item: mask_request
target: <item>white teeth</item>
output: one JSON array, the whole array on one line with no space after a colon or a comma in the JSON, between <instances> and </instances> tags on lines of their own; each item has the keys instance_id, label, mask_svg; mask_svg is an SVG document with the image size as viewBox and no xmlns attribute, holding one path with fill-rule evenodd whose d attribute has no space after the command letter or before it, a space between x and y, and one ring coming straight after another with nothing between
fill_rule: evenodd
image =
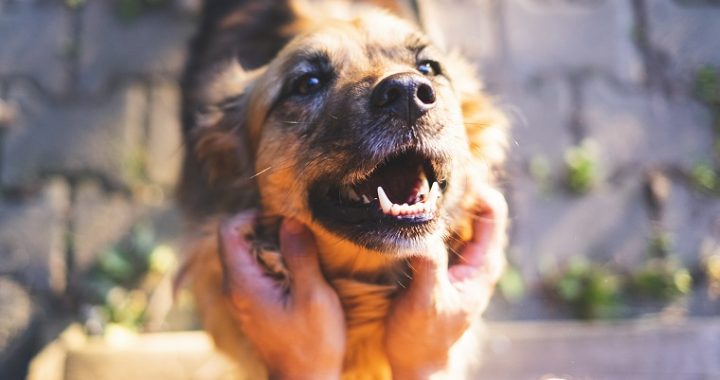
<instances>
[{"instance_id":1,"label":"white teeth","mask_svg":"<svg viewBox=\"0 0 720 380\"><path fill-rule=\"evenodd\" d=\"M367 196L363 194L361 197L363 204L370 204L371 202L371 201Z\"/></svg>"},{"instance_id":2,"label":"white teeth","mask_svg":"<svg viewBox=\"0 0 720 380\"><path fill-rule=\"evenodd\" d=\"M378 190L378 198L379 202L384 214L389 214L393 205L393 204L389 199L382 187L378 187L377 192Z\"/></svg>"},{"instance_id":3,"label":"white teeth","mask_svg":"<svg viewBox=\"0 0 720 380\"><path fill-rule=\"evenodd\" d=\"M390 214L394 216L396 216L400 215L400 213L402 208L403 207L397 204L393 204L391 207Z\"/></svg>"},{"instance_id":4,"label":"white teeth","mask_svg":"<svg viewBox=\"0 0 720 380\"><path fill-rule=\"evenodd\" d=\"M439 184L434 182L428 193L421 202L410 205L406 203L401 205L392 203L382 187L378 187L378 199L382 210L385 215L398 216L416 216L435 212L437 208L437 202L441 195Z\"/></svg>"}]
</instances>

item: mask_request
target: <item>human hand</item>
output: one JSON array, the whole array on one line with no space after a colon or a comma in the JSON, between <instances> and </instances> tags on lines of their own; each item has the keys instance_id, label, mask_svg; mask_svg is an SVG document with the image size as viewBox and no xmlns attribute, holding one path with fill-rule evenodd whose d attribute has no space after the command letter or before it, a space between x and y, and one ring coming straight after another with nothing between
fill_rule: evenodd
<instances>
[{"instance_id":1,"label":"human hand","mask_svg":"<svg viewBox=\"0 0 720 380\"><path fill-rule=\"evenodd\" d=\"M473 236L460 253L460 260L449 267L447 254L444 249L431 255L411 258L410 264L413 271L413 278L409 286L394 301L386 323L385 344L394 379L427 379L434 375L443 375L449 366L449 350L467 330L472 322L478 319L487 306L495 284L503 271L505 262L504 254L507 219L507 204L502 194L491 188L480 188L478 193L473 225Z\"/></svg>"},{"instance_id":2,"label":"human hand","mask_svg":"<svg viewBox=\"0 0 720 380\"><path fill-rule=\"evenodd\" d=\"M344 355L346 338L344 316L337 294L326 282L320 270L314 238L306 227L294 219L284 219L280 231L280 250L290 275L290 288L288 292L278 281L268 276L251 253L251 246L245 237L252 228L255 221L255 212L244 212L227 221L220 227L220 253L224 264L226 281L236 318L245 334L252 343L267 366L271 379L339 379Z\"/></svg>"}]
</instances>

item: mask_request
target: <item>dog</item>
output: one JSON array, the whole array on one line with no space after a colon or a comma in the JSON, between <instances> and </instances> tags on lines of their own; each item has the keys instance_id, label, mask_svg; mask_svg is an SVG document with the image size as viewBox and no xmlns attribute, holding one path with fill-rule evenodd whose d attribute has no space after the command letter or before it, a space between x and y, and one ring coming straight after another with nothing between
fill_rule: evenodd
<instances>
[{"instance_id":1,"label":"dog","mask_svg":"<svg viewBox=\"0 0 720 380\"><path fill-rule=\"evenodd\" d=\"M206 0L199 30L192 44L182 87L182 112L185 158L177 196L189 223L187 272L204 326L220 349L239 361L248 378L262 378L266 372L231 316L230 306L223 290L223 272L218 253L217 232L222 218L246 209L262 210L253 243L258 260L280 279L286 275L277 248L277 227L282 217L294 217L308 226L316 238L323 272L339 295L347 320L347 346L343 379L392 378L382 347L383 321L395 293L408 282L407 257L431 250L457 251L471 236L473 181L493 185L504 160L507 133L505 116L484 94L471 66L459 54L446 53L420 30L407 5L390 1L330 3L283 0L269 1Z\"/></svg>"}]
</instances>

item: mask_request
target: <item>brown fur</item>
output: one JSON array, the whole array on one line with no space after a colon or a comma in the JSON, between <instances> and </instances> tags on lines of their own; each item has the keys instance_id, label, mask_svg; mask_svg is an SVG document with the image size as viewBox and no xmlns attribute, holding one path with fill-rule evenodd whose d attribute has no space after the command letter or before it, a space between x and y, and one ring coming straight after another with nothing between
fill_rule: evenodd
<instances>
[{"instance_id":1,"label":"brown fur","mask_svg":"<svg viewBox=\"0 0 720 380\"><path fill-rule=\"evenodd\" d=\"M407 57L393 46L407 44L416 27L388 14L363 6L335 5L332 12L291 1L258 2L207 0L201 32L197 35L183 85L183 114L186 154L179 198L189 219L188 274L206 329L214 337L218 347L243 364L252 379L266 375L232 317L223 289L222 269L217 253L217 228L220 217L249 208L261 209L268 220L277 221L279 216L297 218L310 227L316 237L323 271L340 297L348 323L348 339L344 373L345 379L389 379L391 373L382 348L384 318L397 287L407 283L405 258L410 254L432 250L457 251L470 237L472 191L470 178L492 184L496 167L504 160L505 118L481 92L471 67L457 55L440 55L450 84L437 84L438 97L447 98L447 107L434 113L427 125L457 125L457 131L440 133L427 140L443 149L462 140L466 146L454 146L453 171L454 185L446 196L449 210L437 230L420 240L414 240L393 252L380 252L339 235L316 220L308 208L306 196L311 180L338 173L358 161L350 152L355 141L345 135L333 135L333 128L359 131L370 121L363 121L355 103L342 103L344 99L363 96L383 75L405 69ZM331 90L344 96L326 97L323 104L278 100L283 90L283 78L299 53L319 50L327 54L332 65L343 66ZM278 271L279 255L271 250L258 250L261 261ZM323 148L329 142L348 145L348 150ZM407 7L392 6L394 13L407 14ZM263 240L271 246L276 238L271 232ZM318 111L317 106L338 111L336 115ZM315 131L303 124L305 119L320 127ZM342 119L342 115L353 115L351 120ZM376 1L387 6L392 1Z\"/></svg>"}]
</instances>

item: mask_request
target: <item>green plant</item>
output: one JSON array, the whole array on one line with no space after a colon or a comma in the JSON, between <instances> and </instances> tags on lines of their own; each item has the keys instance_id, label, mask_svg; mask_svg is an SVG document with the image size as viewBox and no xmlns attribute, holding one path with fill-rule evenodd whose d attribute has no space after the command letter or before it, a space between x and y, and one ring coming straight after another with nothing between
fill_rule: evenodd
<instances>
[{"instance_id":1,"label":"green plant","mask_svg":"<svg viewBox=\"0 0 720 380\"><path fill-rule=\"evenodd\" d=\"M595 185L598 180L599 174L599 168L596 144L590 140L585 140L579 145L568 149L565 154L566 176L566 182L569 190L577 194L582 194L587 192Z\"/></svg>"},{"instance_id":2,"label":"green plant","mask_svg":"<svg viewBox=\"0 0 720 380\"><path fill-rule=\"evenodd\" d=\"M164 6L168 4L170 0L116 0L117 13L121 20L127 22L131 22L148 10Z\"/></svg>"},{"instance_id":3,"label":"green plant","mask_svg":"<svg viewBox=\"0 0 720 380\"><path fill-rule=\"evenodd\" d=\"M665 258L669 256L672 250L672 237L669 233L665 232L655 232L648 242L648 257L653 258Z\"/></svg>"},{"instance_id":4,"label":"green plant","mask_svg":"<svg viewBox=\"0 0 720 380\"><path fill-rule=\"evenodd\" d=\"M510 302L515 302L521 299L525 293L525 284L521 274L514 266L508 265L508 266L500 279L498 283L498 288L499 292L504 299Z\"/></svg>"},{"instance_id":5,"label":"green plant","mask_svg":"<svg viewBox=\"0 0 720 380\"><path fill-rule=\"evenodd\" d=\"M708 282L708 292L711 299L715 300L720 298L720 247L718 247L718 252L708 255L703 261L703 270Z\"/></svg>"},{"instance_id":6,"label":"green plant","mask_svg":"<svg viewBox=\"0 0 720 380\"><path fill-rule=\"evenodd\" d=\"M710 67L703 67L696 72L694 83L695 95L703 102L709 105L714 105L720 103L720 79L718 78L718 74L716 70Z\"/></svg>"},{"instance_id":7,"label":"green plant","mask_svg":"<svg viewBox=\"0 0 720 380\"><path fill-rule=\"evenodd\" d=\"M571 262L568 267L552 276L546 282L546 287L558 301L568 309L574 317L582 319L609 318L617 316L621 300L621 278L612 270L606 267L578 259Z\"/></svg>"},{"instance_id":8,"label":"green plant","mask_svg":"<svg viewBox=\"0 0 720 380\"><path fill-rule=\"evenodd\" d=\"M65 3L69 8L74 9L84 5L86 0L65 0Z\"/></svg>"},{"instance_id":9,"label":"green plant","mask_svg":"<svg viewBox=\"0 0 720 380\"><path fill-rule=\"evenodd\" d=\"M720 191L720 179L718 178L718 174L712 164L708 162L697 163L691 170L690 175L693 184L701 190L709 193Z\"/></svg>"},{"instance_id":10,"label":"green plant","mask_svg":"<svg viewBox=\"0 0 720 380\"><path fill-rule=\"evenodd\" d=\"M673 260L663 259L652 259L647 262L643 268L631 274L627 285L629 293L639 296L643 298L647 298L664 301L669 301L681 296L688 294L691 290L693 281L689 271Z\"/></svg>"},{"instance_id":11,"label":"green plant","mask_svg":"<svg viewBox=\"0 0 720 380\"><path fill-rule=\"evenodd\" d=\"M115 324L134 330L141 328L145 321L147 305L155 289L166 276L173 271L177 264L176 254L169 246L158 243L152 230L148 227L140 225L135 227L129 237L101 254L95 266L87 275L86 282L87 291L85 302L95 306L104 324Z\"/></svg>"}]
</instances>

